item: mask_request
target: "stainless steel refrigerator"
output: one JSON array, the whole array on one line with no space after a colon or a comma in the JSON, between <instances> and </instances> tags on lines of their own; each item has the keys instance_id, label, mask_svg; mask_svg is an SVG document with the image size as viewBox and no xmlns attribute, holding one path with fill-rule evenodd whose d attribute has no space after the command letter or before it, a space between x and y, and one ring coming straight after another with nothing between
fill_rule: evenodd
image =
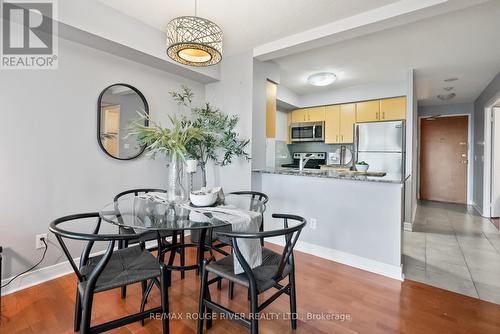
<instances>
[{"instance_id":1,"label":"stainless steel refrigerator","mask_svg":"<svg viewBox=\"0 0 500 334\"><path fill-rule=\"evenodd\" d=\"M405 173L405 121L388 121L386 122L358 123L355 127L355 141L356 157L357 161L365 161L370 165L369 170L374 171L386 172L389 175L396 175L403 177Z\"/></svg>"}]
</instances>

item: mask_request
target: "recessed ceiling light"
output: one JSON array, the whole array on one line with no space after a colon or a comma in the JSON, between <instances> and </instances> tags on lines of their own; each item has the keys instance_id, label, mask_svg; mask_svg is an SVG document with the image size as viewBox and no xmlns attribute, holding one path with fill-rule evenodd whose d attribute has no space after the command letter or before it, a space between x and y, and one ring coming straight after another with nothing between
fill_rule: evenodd
<instances>
[{"instance_id":1,"label":"recessed ceiling light","mask_svg":"<svg viewBox=\"0 0 500 334\"><path fill-rule=\"evenodd\" d=\"M446 91L450 91L454 89L454 87L450 86L448 87L447 87L442 88Z\"/></svg>"},{"instance_id":2,"label":"recessed ceiling light","mask_svg":"<svg viewBox=\"0 0 500 334\"><path fill-rule=\"evenodd\" d=\"M317 73L310 75L307 79L308 83L315 86L326 86L331 84L337 80L337 76L333 73L327 72L319 72L321 73Z\"/></svg>"},{"instance_id":3,"label":"recessed ceiling light","mask_svg":"<svg viewBox=\"0 0 500 334\"><path fill-rule=\"evenodd\" d=\"M443 94L437 95L437 98L442 99L440 100L446 101L451 99L455 97L456 95L455 93L451 93L449 94Z\"/></svg>"},{"instance_id":4,"label":"recessed ceiling light","mask_svg":"<svg viewBox=\"0 0 500 334\"><path fill-rule=\"evenodd\" d=\"M450 77L452 78L448 78L443 81L445 82L449 82L456 81L459 79L456 77Z\"/></svg>"}]
</instances>

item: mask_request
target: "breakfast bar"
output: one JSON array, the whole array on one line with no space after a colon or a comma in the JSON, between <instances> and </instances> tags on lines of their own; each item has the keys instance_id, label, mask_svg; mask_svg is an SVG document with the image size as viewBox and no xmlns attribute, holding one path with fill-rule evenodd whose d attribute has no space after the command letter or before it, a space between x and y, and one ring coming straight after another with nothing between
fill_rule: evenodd
<instances>
[{"instance_id":1,"label":"breakfast bar","mask_svg":"<svg viewBox=\"0 0 500 334\"><path fill-rule=\"evenodd\" d=\"M253 171L253 187L269 195L274 200L267 205L265 220L272 221L268 215L273 212L294 212L306 218L308 223L302 234L296 250L301 251L373 272L397 279L402 279L401 258L401 247L404 195L404 179L399 175L388 174L383 177L375 177L356 175L346 175L332 171L307 170L301 171L283 168L266 168ZM273 229L273 225L266 225L266 229Z\"/></svg>"}]
</instances>

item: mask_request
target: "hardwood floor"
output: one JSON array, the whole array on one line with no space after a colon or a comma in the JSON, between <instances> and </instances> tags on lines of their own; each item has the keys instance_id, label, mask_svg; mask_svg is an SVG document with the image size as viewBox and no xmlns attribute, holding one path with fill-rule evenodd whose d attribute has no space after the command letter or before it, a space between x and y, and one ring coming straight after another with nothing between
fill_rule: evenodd
<instances>
[{"instance_id":1,"label":"hardwood floor","mask_svg":"<svg viewBox=\"0 0 500 334\"><path fill-rule=\"evenodd\" d=\"M298 306L299 319L297 331L292 331L288 319L260 320L260 333L419 333L482 333L500 333L500 305L490 303L411 281L400 282L296 251ZM2 298L2 322L0 326L0 334L47 334L72 333L75 290L75 275L68 275ZM170 310L173 318L185 318L171 320L171 334L196 333L196 323L195 319L186 319L188 313L197 313L199 280L193 272L188 272L185 280L180 280L178 273L174 273L172 287L170 291ZM140 298L140 286L130 286L127 299L120 299L119 290L98 294L94 301L93 323L102 322L138 310ZM247 311L248 305L246 291L237 286L235 290L235 298L231 303L227 299L227 282L221 291L211 288L212 298L242 312ZM137 323L109 332L129 334L161 333L161 323L157 320L148 320L143 328ZM227 320L214 320L214 326L207 333L250 333L246 328ZM288 312L288 297L282 296L262 312L269 315ZM339 314L350 318L343 321L339 319L323 320L309 319L308 314L324 315ZM159 293L155 290L149 305L159 304Z\"/></svg>"}]
</instances>

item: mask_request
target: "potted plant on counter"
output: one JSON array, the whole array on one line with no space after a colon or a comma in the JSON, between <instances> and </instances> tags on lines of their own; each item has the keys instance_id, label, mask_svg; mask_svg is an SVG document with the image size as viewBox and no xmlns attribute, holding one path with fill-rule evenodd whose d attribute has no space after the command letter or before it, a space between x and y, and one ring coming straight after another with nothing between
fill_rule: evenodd
<instances>
[{"instance_id":1,"label":"potted plant on counter","mask_svg":"<svg viewBox=\"0 0 500 334\"><path fill-rule=\"evenodd\" d=\"M235 129L238 123L239 119L236 115L227 115L223 113L218 109L207 103L200 107L192 107L193 92L187 87L183 86L179 92L171 92L170 94L179 105L186 107L190 110L191 115L182 117L182 122L185 126L203 129L203 136L195 138L187 143L186 148L190 156L197 160L202 172L202 187L207 186L206 169L207 163L211 160L216 164L222 166L228 165L232 163L233 159L242 157L250 161L250 156L245 150L251 140L240 138Z\"/></svg>"},{"instance_id":2,"label":"potted plant on counter","mask_svg":"<svg viewBox=\"0 0 500 334\"><path fill-rule=\"evenodd\" d=\"M355 164L355 167L357 171L365 173L367 172L369 168L369 164L364 161L360 161Z\"/></svg>"}]
</instances>

